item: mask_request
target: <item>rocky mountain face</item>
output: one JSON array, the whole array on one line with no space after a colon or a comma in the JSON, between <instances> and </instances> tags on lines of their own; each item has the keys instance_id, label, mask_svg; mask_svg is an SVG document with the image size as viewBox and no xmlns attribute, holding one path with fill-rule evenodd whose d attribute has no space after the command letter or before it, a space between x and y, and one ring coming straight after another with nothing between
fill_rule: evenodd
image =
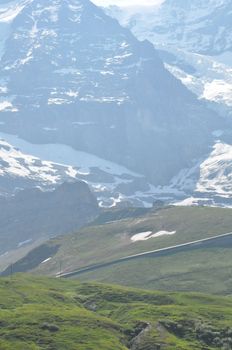
<instances>
[{"instance_id":1,"label":"rocky mountain face","mask_svg":"<svg viewBox=\"0 0 232 350\"><path fill-rule=\"evenodd\" d=\"M193 166L194 160L209 154L214 138L211 133L221 127L220 120L214 112L207 109L204 102L200 101L177 79L164 66L152 44L147 41L141 42L134 37L129 30L121 27L118 22L108 16L100 9L87 0L49 0L45 3L41 0L17 0L10 8L5 5L5 9L0 12L0 22L7 26L7 34L2 42L3 47L0 65L0 130L6 134L15 134L29 143L67 145L75 149L122 165L146 177L146 181L156 185L166 185L181 169ZM93 182L103 183L99 174ZM131 179L123 178L127 182L131 185ZM8 136L4 139L9 142Z\"/></svg>"},{"instance_id":2,"label":"rocky mountain face","mask_svg":"<svg viewBox=\"0 0 232 350\"><path fill-rule=\"evenodd\" d=\"M158 44L163 44L173 48L183 49L188 51L206 55L217 55L232 50L232 37L231 33L232 27L232 5L230 0L165 0L162 5L149 8L149 12L143 9L138 13L125 13L125 11L114 6L110 7L107 12L120 20L121 23L130 27L135 33L141 37L147 38L147 33L149 28L149 36L150 40Z\"/></svg>"},{"instance_id":3,"label":"rocky mountain face","mask_svg":"<svg viewBox=\"0 0 232 350\"><path fill-rule=\"evenodd\" d=\"M195 160L195 164L190 167L183 168L177 175L173 177L168 186L160 187L156 190L165 198L169 197L170 202L174 198L186 198L182 204L207 204L231 206L231 188L232 165L231 148L232 141L231 128L225 127L224 120L231 121L232 91L232 46L231 25L232 2L225 0L217 1L213 0L203 1L195 0L191 1L167 0L160 5L146 11L142 9L137 13L129 13L122 9L114 7L106 9L107 13L119 20L121 24L131 29L134 34L141 40L146 39L153 43L164 63L165 67L202 101L206 102L209 108L217 111L222 118L220 127L212 132L214 143L209 154Z\"/></svg>"},{"instance_id":4,"label":"rocky mountain face","mask_svg":"<svg viewBox=\"0 0 232 350\"><path fill-rule=\"evenodd\" d=\"M201 1L197 0L191 1L185 1L165 0L162 5L153 7L148 12L143 9L138 13L132 14L114 6L106 9L106 12L115 17L125 26L130 28L140 40L149 39L159 51L160 56L165 63L166 68L191 90L201 98L220 105L221 114L231 114L232 96L232 76L231 72L232 66L232 37L231 32L232 20L231 16L232 12L232 5L230 1L225 0L217 1L213 0Z\"/></svg>"},{"instance_id":5,"label":"rocky mountain face","mask_svg":"<svg viewBox=\"0 0 232 350\"><path fill-rule=\"evenodd\" d=\"M48 191L44 192L38 189L27 189L18 192L15 196L7 197L0 197L0 240L1 238L0 254L7 255L7 251L29 245L35 244L36 241L46 240L51 237L69 232L81 227L95 218L98 214L98 203L94 196L90 191L87 185L83 182L76 182L74 183L67 183L60 186L55 191Z\"/></svg>"}]
</instances>

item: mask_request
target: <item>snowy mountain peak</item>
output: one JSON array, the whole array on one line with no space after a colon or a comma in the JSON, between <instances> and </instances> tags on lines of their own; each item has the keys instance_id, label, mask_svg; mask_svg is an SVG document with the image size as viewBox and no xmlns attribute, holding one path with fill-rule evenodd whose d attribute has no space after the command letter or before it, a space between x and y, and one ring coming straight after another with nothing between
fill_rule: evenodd
<instances>
[{"instance_id":1,"label":"snowy mountain peak","mask_svg":"<svg viewBox=\"0 0 232 350\"><path fill-rule=\"evenodd\" d=\"M122 27L118 23L89 1L67 0L38 0L26 1L13 2L20 5L20 10L8 24L7 35L4 37L2 55L0 62L0 132L14 135L30 144L47 145L61 145L68 148L70 152L82 152L88 159L94 156L123 166L141 176L131 176L127 171L119 176L111 174L97 166L91 168L85 179L94 187L104 206L105 198L113 205L121 199L122 195L133 196L137 188L139 200L153 203L150 185L165 185L184 168L190 168L195 164L195 160L207 155L214 142L213 131L223 128L217 115L206 107L203 103L166 69L153 45L147 41L140 42L129 30ZM85 161L84 155L77 167L82 168ZM143 200L144 192L149 199Z\"/></svg>"},{"instance_id":2,"label":"snowy mountain peak","mask_svg":"<svg viewBox=\"0 0 232 350\"><path fill-rule=\"evenodd\" d=\"M31 71L40 71L44 79L43 91L48 90L47 105L69 105L78 101L109 102L124 103L130 99L124 87L130 70L128 65L128 74L121 68L123 64L131 65L131 69L139 64L139 59L125 36L131 36L123 30L119 31L117 23L108 18L102 11L89 2L83 2L75 0L51 0L45 4L39 0L34 0L27 3L15 19L12 25L13 30L7 42L1 64L2 76L6 76L2 89L12 90L4 85L14 73L18 77L22 72L30 80ZM41 75L32 77L33 83L23 79L19 89L13 93L18 96L23 89L23 99L27 96L32 100L31 92L32 85L36 85L36 89L41 89ZM110 80L115 80L115 84L110 84L110 91L103 86ZM41 91L41 99L35 102L34 106L41 106L43 95ZM21 106L16 106L13 111L19 111ZM117 80L121 82L120 87Z\"/></svg>"},{"instance_id":3,"label":"snowy mountain peak","mask_svg":"<svg viewBox=\"0 0 232 350\"><path fill-rule=\"evenodd\" d=\"M169 6L178 7L184 10L192 8L196 8L200 9L203 8L207 9L207 12L209 12L213 10L218 7L224 6L230 2L230 0L206 0L208 1L202 0L166 0L163 5L165 6Z\"/></svg>"},{"instance_id":4,"label":"snowy mountain peak","mask_svg":"<svg viewBox=\"0 0 232 350\"><path fill-rule=\"evenodd\" d=\"M165 63L165 67L202 100L208 101L210 107L216 109L223 117L220 130L213 130L212 135L216 138L209 154L197 160L193 167L182 169L179 174L172 179L169 187L163 189L163 196L172 195L183 192L192 199L179 202L183 204L202 203L206 205L231 205L231 137L230 128L223 129L223 118L230 120L231 115L232 97L232 38L231 34L232 24L232 4L230 0L210 0L206 1L198 0L165 0L160 7L152 8L149 13L142 9L135 15L128 12L122 8L109 8L105 10L125 26L129 27L140 40L149 39L159 50L159 54Z\"/></svg>"},{"instance_id":5,"label":"snowy mountain peak","mask_svg":"<svg viewBox=\"0 0 232 350\"><path fill-rule=\"evenodd\" d=\"M232 24L232 2L229 0L209 0L205 1L201 0L165 0L161 6L152 8L149 13L141 11L132 16L124 11L116 10L112 8L107 10L107 12L118 19L122 24L131 28L136 35L142 39L146 38L149 29L149 38L158 45L166 44L165 46L182 49L187 49L188 51L211 55L217 55L232 49L232 38L231 34Z\"/></svg>"},{"instance_id":6,"label":"snowy mountain peak","mask_svg":"<svg viewBox=\"0 0 232 350\"><path fill-rule=\"evenodd\" d=\"M17 17L26 5L30 4L33 0L15 0L13 1L9 1L7 2L2 4L0 8L0 23L9 23L13 21L15 17Z\"/></svg>"}]
</instances>

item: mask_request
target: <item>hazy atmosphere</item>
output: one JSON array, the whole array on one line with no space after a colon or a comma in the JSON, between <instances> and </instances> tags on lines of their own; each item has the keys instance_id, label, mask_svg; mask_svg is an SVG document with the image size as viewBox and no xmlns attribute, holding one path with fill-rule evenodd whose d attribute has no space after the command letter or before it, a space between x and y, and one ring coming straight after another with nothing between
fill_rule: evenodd
<instances>
[{"instance_id":1,"label":"hazy atmosphere","mask_svg":"<svg viewBox=\"0 0 232 350\"><path fill-rule=\"evenodd\" d=\"M232 226L232 0L93 0L5 0L0 2L0 301L0 350L232 350L232 281L231 274Z\"/></svg>"},{"instance_id":2,"label":"hazy atmosphere","mask_svg":"<svg viewBox=\"0 0 232 350\"><path fill-rule=\"evenodd\" d=\"M164 1L162 0L143 0L142 2L138 0L94 0L93 2L98 5L101 6L115 5L117 6L124 7L131 6L129 7L138 6L152 6L161 4Z\"/></svg>"}]
</instances>

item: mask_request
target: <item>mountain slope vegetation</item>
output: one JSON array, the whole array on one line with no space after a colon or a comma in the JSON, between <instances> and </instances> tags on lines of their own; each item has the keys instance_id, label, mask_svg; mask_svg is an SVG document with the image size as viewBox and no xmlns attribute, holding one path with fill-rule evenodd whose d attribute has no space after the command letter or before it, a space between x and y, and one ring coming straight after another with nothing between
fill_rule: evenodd
<instances>
[{"instance_id":1,"label":"mountain slope vegetation","mask_svg":"<svg viewBox=\"0 0 232 350\"><path fill-rule=\"evenodd\" d=\"M163 350L196 350L231 349L232 317L232 301L230 297L214 297L206 295L190 293L190 294L150 292L107 285L82 283L78 282L21 275L16 275L11 278L0 278L0 317L1 321L0 336L0 350L53 350L72 350L76 349L85 350Z\"/></svg>"},{"instance_id":2,"label":"mountain slope vegetation","mask_svg":"<svg viewBox=\"0 0 232 350\"><path fill-rule=\"evenodd\" d=\"M232 222L231 209L199 207L170 207L157 210L138 209L112 210L105 211L94 223L72 234L53 239L31 251L13 265L13 271L18 272L33 271L38 274L54 276L61 272L66 273L97 264L107 263L124 257L149 251L177 245L225 234L232 231ZM131 261L122 261L117 264L81 274L76 277L85 280L94 280L152 289L195 291L230 294L232 290L232 285L230 275L230 262L232 239L229 237L208 245L202 245L198 244L174 253L168 253L164 256L147 256ZM155 237L143 240L146 235ZM7 273L11 272L9 267Z\"/></svg>"}]
</instances>

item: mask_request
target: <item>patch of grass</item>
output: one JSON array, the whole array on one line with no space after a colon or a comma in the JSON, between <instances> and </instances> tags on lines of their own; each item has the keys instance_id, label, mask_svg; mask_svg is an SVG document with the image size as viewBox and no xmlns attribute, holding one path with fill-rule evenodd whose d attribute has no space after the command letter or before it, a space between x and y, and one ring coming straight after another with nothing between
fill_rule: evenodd
<instances>
[{"instance_id":1,"label":"patch of grass","mask_svg":"<svg viewBox=\"0 0 232 350\"><path fill-rule=\"evenodd\" d=\"M171 291L192 291L222 295L232 295L232 261L231 256L232 252L232 248L209 248L183 252L169 256L152 258L152 257L126 262L83 274L76 277L83 281L89 281L93 280L105 283L114 283L127 286L132 286L140 288Z\"/></svg>"},{"instance_id":2,"label":"patch of grass","mask_svg":"<svg viewBox=\"0 0 232 350\"><path fill-rule=\"evenodd\" d=\"M121 211L114 213L107 212L95 226L89 226L73 234L60 237L49 242L49 245L59 246L59 250L48 263L39 265L35 270L40 274L54 275L60 270L60 262L62 262L62 271L71 271L85 266L116 259L122 257L165 247L214 236L232 231L232 209L200 207L169 207L163 209L139 213L140 216L132 217L135 215L134 211L127 213L133 216L117 220L123 215ZM137 233L149 231L155 233L162 230L176 231L176 234L171 236L163 236L145 241L133 243L130 238ZM33 270L28 260L27 271ZM113 219L113 221L107 221Z\"/></svg>"},{"instance_id":3,"label":"patch of grass","mask_svg":"<svg viewBox=\"0 0 232 350\"><path fill-rule=\"evenodd\" d=\"M43 246L41 246L28 255L16 265L28 271L32 271L37 274L52 275L59 273L61 267L62 272L69 272L90 265L110 261L125 256L209 237L232 231L232 209L197 207L169 207L158 210L134 210L126 209L125 214L123 210L107 211L99 217L94 226L89 226L73 234L57 238L48 242L49 247L58 247L58 251L52 255L50 260L37 266L33 269L33 263L39 252L39 262L49 257L43 255ZM78 276L81 280L96 280L101 282L121 284L128 286L151 289L182 291L196 291L220 294L232 294L231 259L231 248L227 247L211 247L189 251L163 257L147 258L126 262ZM135 234L140 232L151 231L155 233L161 230L176 231L176 235L158 237L141 242L133 243L130 238Z\"/></svg>"},{"instance_id":4,"label":"patch of grass","mask_svg":"<svg viewBox=\"0 0 232 350\"><path fill-rule=\"evenodd\" d=\"M45 278L21 275L15 275L11 278L0 278L0 350L14 349L21 350L68 350L126 350L130 349L141 350L148 350L167 349L171 350L210 349L231 349L230 339L232 332L232 299L228 297L216 297L200 294L152 292L115 286Z\"/></svg>"}]
</instances>

